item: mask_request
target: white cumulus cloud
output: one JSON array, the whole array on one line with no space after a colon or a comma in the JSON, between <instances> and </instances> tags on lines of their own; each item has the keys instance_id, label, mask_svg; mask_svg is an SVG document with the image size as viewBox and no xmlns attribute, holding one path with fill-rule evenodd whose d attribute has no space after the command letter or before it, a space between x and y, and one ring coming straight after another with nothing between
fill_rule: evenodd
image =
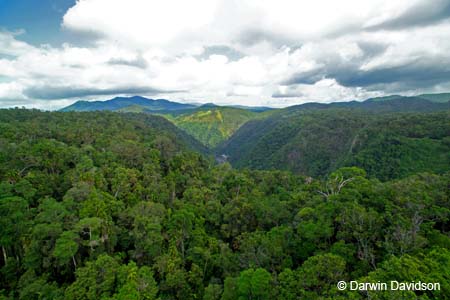
<instances>
[{"instance_id":1,"label":"white cumulus cloud","mask_svg":"<svg viewBox=\"0 0 450 300\"><path fill-rule=\"evenodd\" d=\"M59 47L29 45L21 40L20 32L0 32L0 106L23 105L46 108L57 108L79 99L105 99L113 96L138 94L153 97L163 97L178 101L229 104L282 106L312 101L326 102L359 99L391 93L404 93L445 90L450 84L450 0L366 0L317 0L313 1L287 0L79 0L65 14L61 22L62 29L89 36L93 44L63 44Z\"/></svg>"}]
</instances>

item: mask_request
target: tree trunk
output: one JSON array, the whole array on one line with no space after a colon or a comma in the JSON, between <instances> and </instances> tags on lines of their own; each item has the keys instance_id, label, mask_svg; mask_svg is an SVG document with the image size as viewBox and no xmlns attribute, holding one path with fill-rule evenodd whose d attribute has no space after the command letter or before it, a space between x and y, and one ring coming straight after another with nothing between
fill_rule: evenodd
<instances>
[{"instance_id":1,"label":"tree trunk","mask_svg":"<svg viewBox=\"0 0 450 300\"><path fill-rule=\"evenodd\" d=\"M75 270L77 267L76 261L74 256L72 256L72 260L74 265Z\"/></svg>"},{"instance_id":2,"label":"tree trunk","mask_svg":"<svg viewBox=\"0 0 450 300\"><path fill-rule=\"evenodd\" d=\"M115 198L117 199L118 195L120 191L120 186L121 188L120 184L116 191L114 197Z\"/></svg>"},{"instance_id":3,"label":"tree trunk","mask_svg":"<svg viewBox=\"0 0 450 300\"><path fill-rule=\"evenodd\" d=\"M6 267L7 264L7 257L6 248L5 250L4 246L2 246L2 251L5 264Z\"/></svg>"}]
</instances>

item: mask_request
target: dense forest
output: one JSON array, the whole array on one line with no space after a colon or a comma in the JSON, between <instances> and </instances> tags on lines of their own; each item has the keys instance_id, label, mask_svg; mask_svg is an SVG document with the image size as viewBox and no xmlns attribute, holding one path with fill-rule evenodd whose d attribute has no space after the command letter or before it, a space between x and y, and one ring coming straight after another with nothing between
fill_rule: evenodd
<instances>
[{"instance_id":1,"label":"dense forest","mask_svg":"<svg viewBox=\"0 0 450 300\"><path fill-rule=\"evenodd\" d=\"M316 177L324 177L338 168L346 166L354 166L364 169L370 177L377 178L383 181L400 178L426 171L440 174L448 171L450 164L450 110L434 112L391 112L375 113L371 110L327 107L329 108L313 108L305 110L288 110L275 113L265 119L255 120L246 123L228 140L216 149L217 153L227 154L232 165L240 168L247 167L253 169L281 169Z\"/></svg>"},{"instance_id":2,"label":"dense forest","mask_svg":"<svg viewBox=\"0 0 450 300\"><path fill-rule=\"evenodd\" d=\"M270 118L261 122L275 122L270 125L249 121L230 139L265 133L253 143L269 154L274 163L266 166L275 170L255 170L262 161L255 151L248 158L252 169L233 169L229 163L217 164L207 148L163 118L146 114L103 112L43 112L35 110L11 109L0 111L0 299L161 299L202 299L206 300L259 299L450 299L450 228L449 117L448 112L371 114L338 110L299 112L301 117ZM336 285L340 280L365 282L416 281L440 283L440 291L340 291ZM293 163L289 171L276 170L274 164ZM272 150L276 148L289 154L289 162Z\"/></svg>"}]
</instances>

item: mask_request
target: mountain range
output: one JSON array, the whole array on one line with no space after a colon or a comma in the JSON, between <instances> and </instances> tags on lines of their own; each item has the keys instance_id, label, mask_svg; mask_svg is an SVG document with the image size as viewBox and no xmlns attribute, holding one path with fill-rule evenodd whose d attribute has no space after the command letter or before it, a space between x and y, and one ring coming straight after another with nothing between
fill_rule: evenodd
<instances>
[{"instance_id":1,"label":"mountain range","mask_svg":"<svg viewBox=\"0 0 450 300\"><path fill-rule=\"evenodd\" d=\"M178 103L163 99L158 99L154 100L139 96L134 96L132 97L117 97L110 100L102 101L78 101L73 104L62 109L59 111L105 111L103 110L112 111L127 111L129 107L132 110L139 108L143 111L149 112L170 111L176 110L191 109L198 107L194 105Z\"/></svg>"},{"instance_id":2,"label":"mountain range","mask_svg":"<svg viewBox=\"0 0 450 300\"><path fill-rule=\"evenodd\" d=\"M312 176L323 176L342 166L355 165L363 168L371 175L383 180L398 178L424 171L442 172L450 163L450 113L450 94L425 94L409 97L396 95L369 99L363 101L337 102L328 104L308 103L280 109L219 106L211 103L202 105L194 104L184 104L161 99L155 100L137 96L128 98L116 98L106 101L80 101L60 111L84 111L109 110L124 113L141 113L158 115L168 120L210 150L201 152L213 153L218 157L226 157L233 166L239 168L264 169L281 169Z\"/></svg>"},{"instance_id":3,"label":"mountain range","mask_svg":"<svg viewBox=\"0 0 450 300\"><path fill-rule=\"evenodd\" d=\"M223 107L212 103L200 104L188 104L175 102L164 99L151 99L139 96L135 96L131 97L116 97L112 99L103 101L89 101L81 100L61 109L60 111L101 111L105 110L112 111L137 112L184 112L201 107L203 108L210 107ZM446 103L450 101L450 93L441 93L439 94L423 94L415 96L408 96L394 95L367 99L362 102L387 102L393 100L408 100L411 102L414 100L426 100L437 103ZM229 107L257 112L262 112L272 110L274 108L266 107L252 107L237 105L230 105ZM339 102L331 104L333 105L341 105L343 106L352 105L358 101L352 101L350 102ZM307 107L311 105L317 105L317 103L312 102L296 106L303 106Z\"/></svg>"}]
</instances>

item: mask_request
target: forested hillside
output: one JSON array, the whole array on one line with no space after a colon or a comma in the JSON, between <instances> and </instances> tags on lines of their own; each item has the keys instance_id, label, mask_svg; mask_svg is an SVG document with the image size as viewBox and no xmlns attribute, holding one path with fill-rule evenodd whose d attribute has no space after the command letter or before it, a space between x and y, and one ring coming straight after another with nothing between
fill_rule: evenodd
<instances>
[{"instance_id":1,"label":"forested hillside","mask_svg":"<svg viewBox=\"0 0 450 300\"><path fill-rule=\"evenodd\" d=\"M174 124L210 148L214 148L215 147L229 138L244 124L250 120L260 118L265 116L271 112L262 113L254 112L244 109L228 107L210 106L204 106L186 113L182 113L174 116L166 115L168 119L174 122Z\"/></svg>"},{"instance_id":2,"label":"forested hillside","mask_svg":"<svg viewBox=\"0 0 450 300\"><path fill-rule=\"evenodd\" d=\"M265 119L250 121L243 126L226 142L217 149L218 154L227 154L231 163L238 168L246 167L254 169L281 169L312 176L324 176L342 166L357 166L365 169L370 177L375 177L383 181L392 179L401 178L423 171L439 173L447 171L450 164L450 109L439 112L429 112L443 106L430 105L426 107L416 106L416 110L426 112L401 112L415 110L413 106L406 109L394 103L379 105L365 102L365 109L359 108L314 105L295 107L280 111Z\"/></svg>"},{"instance_id":3,"label":"forested hillside","mask_svg":"<svg viewBox=\"0 0 450 300\"><path fill-rule=\"evenodd\" d=\"M105 101L79 101L60 110L64 112L73 111L113 111L129 113L142 113L157 114L164 117L195 138L205 146L209 148L213 148L230 137L239 127L251 119L260 118L269 114L271 109L263 107L225 107L209 104L198 106L173 102L166 100L154 100L137 96L127 98L125 97L117 97L113 99Z\"/></svg>"},{"instance_id":4,"label":"forested hillside","mask_svg":"<svg viewBox=\"0 0 450 300\"><path fill-rule=\"evenodd\" d=\"M448 143L448 113L391 115L375 118L367 114L350 114L344 111L307 113L301 118L289 117L261 128L254 124L256 130L247 133L258 135L261 130L269 133L275 146L292 151L282 144L284 138L300 138L294 134L301 127L300 152L311 147L328 163L323 167L315 156L313 166L322 173L330 168L329 151L337 141L342 141L337 153L349 153L373 174L375 165L370 159L375 158L388 147L402 167L404 158L395 153L423 146L439 174L425 172L409 174L423 169L416 167L403 172L398 180L378 181L358 167L339 168L320 180L283 171L234 170L229 164L216 165L200 153L206 149L162 118L141 114L106 113L60 113L15 109L0 111L0 299L162 299L200 299L209 300L260 299L450 299L450 210L449 191L450 177L448 165L438 169L433 154L439 154ZM441 289L434 291L377 291L362 292L337 290L336 283L341 280L366 282L405 281L439 282ZM257 145L271 148L262 137Z\"/></svg>"}]
</instances>

